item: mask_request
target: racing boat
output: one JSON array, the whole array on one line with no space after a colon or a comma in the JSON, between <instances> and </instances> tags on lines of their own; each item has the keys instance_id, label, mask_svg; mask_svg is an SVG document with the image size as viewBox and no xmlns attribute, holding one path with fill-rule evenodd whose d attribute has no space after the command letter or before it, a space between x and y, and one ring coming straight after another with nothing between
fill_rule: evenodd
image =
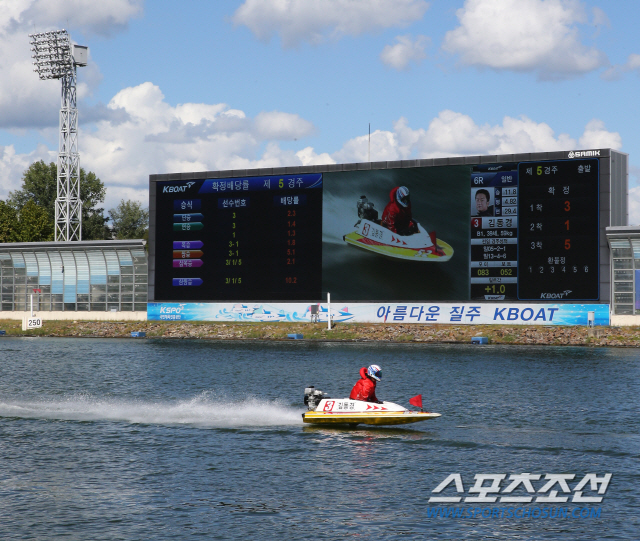
<instances>
[{"instance_id":1,"label":"racing boat","mask_svg":"<svg viewBox=\"0 0 640 541\"><path fill-rule=\"evenodd\" d=\"M418 422L436 418L442 414L419 411L413 411L391 402L374 403L346 398L338 399L331 399L326 394L311 386L305 389L304 403L308 406L309 410L301 415L304 423L335 425L348 425L353 427L359 424L376 425L398 425Z\"/></svg>"},{"instance_id":2,"label":"racing boat","mask_svg":"<svg viewBox=\"0 0 640 541\"><path fill-rule=\"evenodd\" d=\"M453 256L454 250L448 243L436 238L436 232L427 232L421 224L417 224L418 232L408 235L401 235L390 230L383 226L377 218L378 212L365 196L361 196L357 205L359 219L354 226L356 230L343 236L343 240L349 245L388 257L414 261L433 262L446 262Z\"/></svg>"}]
</instances>

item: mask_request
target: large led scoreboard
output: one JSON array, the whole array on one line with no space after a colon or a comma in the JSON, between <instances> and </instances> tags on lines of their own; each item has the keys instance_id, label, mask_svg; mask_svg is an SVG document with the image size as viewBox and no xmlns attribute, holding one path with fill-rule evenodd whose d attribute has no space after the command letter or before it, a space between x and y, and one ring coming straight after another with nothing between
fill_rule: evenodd
<instances>
[{"instance_id":1,"label":"large led scoreboard","mask_svg":"<svg viewBox=\"0 0 640 541\"><path fill-rule=\"evenodd\" d=\"M602 150L320 166L268 170L189 173L150 176L149 296L151 301L182 302L319 301L329 292L342 301L362 301L609 302L609 265L604 228L611 225L627 225L626 195L627 189L626 169L615 166L628 156L608 149ZM382 216L398 203L393 203L396 187L408 187L411 204L404 210L418 226L412 231L393 230Z\"/></svg>"}]
</instances>

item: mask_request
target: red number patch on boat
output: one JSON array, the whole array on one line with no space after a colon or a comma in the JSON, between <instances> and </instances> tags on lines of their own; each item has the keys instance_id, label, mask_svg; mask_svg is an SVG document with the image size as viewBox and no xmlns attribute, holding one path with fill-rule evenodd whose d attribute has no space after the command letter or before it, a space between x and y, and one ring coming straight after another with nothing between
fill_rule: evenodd
<instances>
[{"instance_id":1,"label":"red number patch on boat","mask_svg":"<svg viewBox=\"0 0 640 541\"><path fill-rule=\"evenodd\" d=\"M335 401L327 401L324 407L324 411L332 411Z\"/></svg>"}]
</instances>

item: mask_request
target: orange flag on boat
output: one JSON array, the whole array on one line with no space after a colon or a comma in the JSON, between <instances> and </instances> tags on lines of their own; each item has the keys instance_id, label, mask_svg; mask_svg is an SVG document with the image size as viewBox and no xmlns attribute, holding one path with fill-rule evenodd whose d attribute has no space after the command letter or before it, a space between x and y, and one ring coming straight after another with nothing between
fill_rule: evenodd
<instances>
[{"instance_id":1,"label":"orange flag on boat","mask_svg":"<svg viewBox=\"0 0 640 541\"><path fill-rule=\"evenodd\" d=\"M413 405L422 409L423 408L422 399L422 395L420 394L409 399L409 404Z\"/></svg>"}]
</instances>

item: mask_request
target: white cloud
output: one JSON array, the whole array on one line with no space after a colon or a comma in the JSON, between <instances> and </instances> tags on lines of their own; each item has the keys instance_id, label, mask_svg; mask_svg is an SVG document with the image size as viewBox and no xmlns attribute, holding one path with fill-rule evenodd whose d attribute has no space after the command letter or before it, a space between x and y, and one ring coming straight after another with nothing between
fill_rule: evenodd
<instances>
[{"instance_id":1,"label":"white cloud","mask_svg":"<svg viewBox=\"0 0 640 541\"><path fill-rule=\"evenodd\" d=\"M60 82L56 80L41 81L33 70L32 61L30 57L29 42L26 34L14 34L10 35L0 35L0 86L0 127L35 127L56 125L58 121L60 98Z\"/></svg>"},{"instance_id":2,"label":"white cloud","mask_svg":"<svg viewBox=\"0 0 640 541\"><path fill-rule=\"evenodd\" d=\"M32 32L39 32L51 29L51 25L55 26L62 23L64 28L80 28L84 34L110 35L125 28L131 18L142 16L144 0L111 0L99 2L92 0L12 0L8 0L13 6L5 13L0 12L0 19L8 19L14 28L27 28Z\"/></svg>"},{"instance_id":3,"label":"white cloud","mask_svg":"<svg viewBox=\"0 0 640 541\"><path fill-rule=\"evenodd\" d=\"M305 41L315 45L328 40L339 39L344 36L354 36L382 29L405 26L422 18L429 5L423 0L246 0L234 13L232 20L235 24L247 26L259 40L267 41L275 34L279 34L284 47L294 47Z\"/></svg>"},{"instance_id":4,"label":"white cloud","mask_svg":"<svg viewBox=\"0 0 640 541\"><path fill-rule=\"evenodd\" d=\"M603 120L593 119L587 125L583 134L579 140L579 148L589 149L606 148L620 149L622 145L622 139L619 133L606 131Z\"/></svg>"},{"instance_id":5,"label":"white cloud","mask_svg":"<svg viewBox=\"0 0 640 541\"><path fill-rule=\"evenodd\" d=\"M108 205L113 205L123 197L133 197L142 201L147 201L148 175L154 173L268 167L287 165L303 165L315 160L325 164L330 158L326 155L317 155L310 148L298 152L279 149L277 141L292 141L313 134L313 124L297 115L278 111L263 112L249 119L243 111L229 108L226 104L204 104L190 103L173 106L166 102L160 89L149 82L119 91L108 104L108 108L122 110L127 118L117 123L108 119L98 122L95 131L81 133L79 139L82 166L96 172L108 186Z\"/></svg>"},{"instance_id":6,"label":"white cloud","mask_svg":"<svg viewBox=\"0 0 640 541\"><path fill-rule=\"evenodd\" d=\"M601 27L610 28L611 26L611 22L605 12L601 9L597 7L593 7L593 19L592 23L596 28L596 35L599 34Z\"/></svg>"},{"instance_id":7,"label":"white cloud","mask_svg":"<svg viewBox=\"0 0 640 541\"><path fill-rule=\"evenodd\" d=\"M58 124L58 105L60 101L60 82L56 80L41 81L33 70L28 34L64 27L69 29L73 39L76 30L85 34L96 34L107 35L123 29L131 18L140 15L142 11L142 0L111 0L107 2L96 2L92 0L1 0L0 5L0 100L0 127L11 128L54 126ZM92 63L82 70L78 87L79 100L90 95L102 78L96 65ZM87 111L90 118L94 112Z\"/></svg>"},{"instance_id":8,"label":"white cloud","mask_svg":"<svg viewBox=\"0 0 640 541\"><path fill-rule=\"evenodd\" d=\"M296 151L296 156L301 162L303 166L316 165L323 165L332 164L336 163L334 159L327 153L317 154L312 147L307 147L297 152Z\"/></svg>"},{"instance_id":9,"label":"white cloud","mask_svg":"<svg viewBox=\"0 0 640 541\"><path fill-rule=\"evenodd\" d=\"M397 134L387 131L375 130L371 135L371 161L392 161L401 159L400 154L403 150L398 143L398 139ZM332 154L332 158L338 163L342 163L365 162L369 161L369 139L368 135L362 135L352 139L346 142L340 150Z\"/></svg>"},{"instance_id":10,"label":"white cloud","mask_svg":"<svg viewBox=\"0 0 640 541\"><path fill-rule=\"evenodd\" d=\"M417 158L434 158L454 156L503 154L571 150L577 148L614 148L618 149L622 146L620 134L608 132L601 121L594 119L588 123L578 141L567 134L555 134L553 129L546 123L538 123L524 116L517 118L505 117L500 125L478 125L470 116L445 109L432 121L427 129L413 129L409 127L406 119L401 118L394 124L393 131L377 131L372 134L371 161L378 161ZM368 161L367 153L368 145L367 136L360 136L347 141L340 150L331 155L338 162Z\"/></svg>"},{"instance_id":11,"label":"white cloud","mask_svg":"<svg viewBox=\"0 0 640 541\"><path fill-rule=\"evenodd\" d=\"M155 173L259 168L369 161L369 140L366 134L347 141L334 153L318 152L312 147L300 145L300 150L281 148L279 141L289 141L313 134L313 125L298 115L276 111L260 113L253 118L224 104L168 104L158 87L149 82L119 91L107 105L109 110L122 112L122 117L116 120L107 116L97 122L93 131L80 131L79 140L82 167L95 172L107 185L106 209L113 208L122 198L138 200L146 204L148 200L148 175ZM371 161L378 161L468 155L482 155L608 147L621 148L621 135L607 131L603 123L596 119L589 122L581 135L555 134L551 126L524 117L505 117L500 124L477 124L470 116L445 109L424 128L412 129L405 117L395 121L392 130L375 130L371 135ZM55 161L56 153L42 146L28 154L17 154L12 147L0 148L0 198L19 187L22 173L34 160Z\"/></svg>"},{"instance_id":12,"label":"white cloud","mask_svg":"<svg viewBox=\"0 0 640 541\"><path fill-rule=\"evenodd\" d=\"M20 183L23 174L30 164L41 159L48 163L57 159L57 151L53 152L47 149L44 145L39 145L33 152L22 154L16 154L13 144L5 147L0 146L0 199L5 199L9 191L12 191L20 188Z\"/></svg>"},{"instance_id":13,"label":"white cloud","mask_svg":"<svg viewBox=\"0 0 640 541\"><path fill-rule=\"evenodd\" d=\"M254 122L255 126L256 134L260 139L267 140L271 139L286 140L296 140L307 136L313 133L314 127L312 123L303 119L298 114L293 114L275 111L271 112L262 112L257 115Z\"/></svg>"},{"instance_id":14,"label":"white cloud","mask_svg":"<svg viewBox=\"0 0 640 541\"><path fill-rule=\"evenodd\" d=\"M616 65L612 66L607 70L603 73L601 77L606 80L617 80L621 78L623 74L632 71L637 71L640 76L640 54L631 53L629 56L626 63L622 65Z\"/></svg>"},{"instance_id":15,"label":"white cloud","mask_svg":"<svg viewBox=\"0 0 640 541\"><path fill-rule=\"evenodd\" d=\"M627 63L628 68L632 70L634 70L640 68L640 55L633 53L635 54L630 54Z\"/></svg>"},{"instance_id":16,"label":"white cloud","mask_svg":"<svg viewBox=\"0 0 640 541\"><path fill-rule=\"evenodd\" d=\"M426 57L425 48L429 42L429 38L425 36L418 36L414 41L410 35L396 36L396 44L385 46L380 56L382 62L386 65L398 70L406 70L412 61L418 63Z\"/></svg>"},{"instance_id":17,"label":"white cloud","mask_svg":"<svg viewBox=\"0 0 640 541\"><path fill-rule=\"evenodd\" d=\"M445 34L443 49L449 53L458 54L463 64L502 70L527 71L536 72L541 79L559 79L579 75L604 66L608 62L604 53L581 42L577 25L588 23L587 17L581 3L575 0L467 0L462 8L456 12L461 26ZM600 10L594 13L594 20L601 25L606 15Z\"/></svg>"},{"instance_id":18,"label":"white cloud","mask_svg":"<svg viewBox=\"0 0 640 541\"><path fill-rule=\"evenodd\" d=\"M317 154L310 146L299 151L281 149L277 141L294 141L313 134L314 125L298 115L277 111L263 112L249 119L243 111L230 108L225 104L209 104L187 103L173 106L166 102L160 88L148 82L137 86L123 89L112 98L106 108L96 117L94 130L81 130L79 137L80 162L83 168L93 171L104 181L107 188L106 209L112 208L123 198L148 202L148 176L153 173L307 165L315 163L334 163L328 154ZM56 160L56 151L49 151L43 146L28 154L16 154L14 147L0 147L0 198L5 198L9 191L19 188L23 171L34 161L42 159L48 162Z\"/></svg>"}]
</instances>

